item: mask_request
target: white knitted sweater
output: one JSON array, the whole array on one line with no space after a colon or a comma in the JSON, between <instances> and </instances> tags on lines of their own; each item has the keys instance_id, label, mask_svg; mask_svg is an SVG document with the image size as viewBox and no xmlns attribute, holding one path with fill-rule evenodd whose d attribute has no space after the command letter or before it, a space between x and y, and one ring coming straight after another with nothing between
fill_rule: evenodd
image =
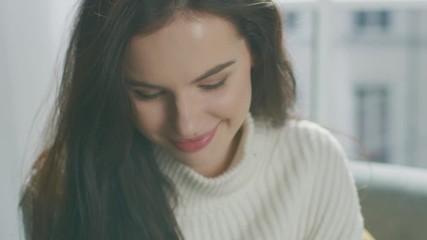
<instances>
[{"instance_id":1,"label":"white knitted sweater","mask_svg":"<svg viewBox=\"0 0 427 240\"><path fill-rule=\"evenodd\" d=\"M180 228L186 240L310 240L362 240L363 221L354 182L347 168L343 151L339 144L329 132L315 124L307 121L290 120L283 128L273 128L255 121L249 116L244 125L243 137L239 148L241 159L238 163L216 178L206 178L171 157L168 153L161 151L156 153L162 170L175 184L180 197L175 212Z\"/></svg>"}]
</instances>

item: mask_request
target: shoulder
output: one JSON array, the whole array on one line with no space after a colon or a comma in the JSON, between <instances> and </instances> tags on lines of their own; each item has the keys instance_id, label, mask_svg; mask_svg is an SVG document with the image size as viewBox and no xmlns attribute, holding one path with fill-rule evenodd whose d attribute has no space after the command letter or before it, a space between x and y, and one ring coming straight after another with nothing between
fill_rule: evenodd
<instances>
[{"instance_id":1,"label":"shoulder","mask_svg":"<svg viewBox=\"0 0 427 240\"><path fill-rule=\"evenodd\" d=\"M255 124L257 131L264 133L263 134L264 141L268 143L272 147L277 149L274 150L290 152L294 158L326 158L334 156L337 157L345 158L344 150L338 141L329 130L316 123L307 120L293 119L289 119L283 126L275 127L259 122Z\"/></svg>"},{"instance_id":2,"label":"shoulder","mask_svg":"<svg viewBox=\"0 0 427 240\"><path fill-rule=\"evenodd\" d=\"M328 154L329 151L335 151L333 152L344 154L344 152L339 142L333 135L330 130L323 127L316 123L310 121L304 120L296 120L293 119L288 121L283 129L282 137L287 139L288 142L293 142L299 145L305 150L317 154Z\"/></svg>"},{"instance_id":3,"label":"shoulder","mask_svg":"<svg viewBox=\"0 0 427 240\"><path fill-rule=\"evenodd\" d=\"M283 186L289 186L287 194L293 194L299 197L301 216L306 216L306 238L313 239L319 236L323 239L361 239L361 231L363 224L354 181L348 168L346 156L343 149L331 131L312 121L289 119L284 126L276 128L260 124L258 128L265 134L264 141L269 143L269 159L270 165L276 175L283 176ZM310 208L310 213L305 211Z\"/></svg>"},{"instance_id":4,"label":"shoulder","mask_svg":"<svg viewBox=\"0 0 427 240\"><path fill-rule=\"evenodd\" d=\"M258 133L258 142L260 146L256 148L263 152L259 154L267 166L276 169L275 171L282 172L283 174L296 177L307 182L315 181L325 175L331 174L334 175L349 175L347 159L346 155L341 145L329 130L316 123L307 120L289 119L283 126L277 127L273 127L260 122L255 124L255 129Z\"/></svg>"}]
</instances>

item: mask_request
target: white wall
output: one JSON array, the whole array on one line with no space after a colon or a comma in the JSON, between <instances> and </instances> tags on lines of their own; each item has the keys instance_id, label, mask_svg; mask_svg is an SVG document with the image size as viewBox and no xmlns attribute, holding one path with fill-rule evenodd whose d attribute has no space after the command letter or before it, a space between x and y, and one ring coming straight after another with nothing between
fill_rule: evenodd
<instances>
[{"instance_id":1,"label":"white wall","mask_svg":"<svg viewBox=\"0 0 427 240\"><path fill-rule=\"evenodd\" d=\"M17 0L9 1L0 1L0 192L0 239L11 240L23 239L20 229L20 221L17 208L20 189L40 143L39 138L51 102L48 91L53 89L55 66L60 45L65 46L61 41L64 35L67 17L76 1L64 0Z\"/></svg>"}]
</instances>

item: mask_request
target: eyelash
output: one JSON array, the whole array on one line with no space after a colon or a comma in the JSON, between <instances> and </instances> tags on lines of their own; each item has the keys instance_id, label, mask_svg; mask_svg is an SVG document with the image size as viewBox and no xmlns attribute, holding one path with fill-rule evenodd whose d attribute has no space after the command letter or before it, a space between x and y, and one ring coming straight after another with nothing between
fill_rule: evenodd
<instances>
[{"instance_id":1,"label":"eyelash","mask_svg":"<svg viewBox=\"0 0 427 240\"><path fill-rule=\"evenodd\" d=\"M204 85L198 86L202 89L206 91L212 91L225 87L226 85L227 78L224 79L217 83L208 85ZM160 96L164 94L164 92L159 92L154 94L148 95L146 95L138 91L135 91L135 94L140 100L145 101L149 101L157 99Z\"/></svg>"},{"instance_id":2,"label":"eyelash","mask_svg":"<svg viewBox=\"0 0 427 240\"><path fill-rule=\"evenodd\" d=\"M163 94L163 92L156 93L156 94L147 95L140 93L142 92L136 91L135 92L135 96L136 94L137 98L143 101L149 101L154 100L159 97L159 96Z\"/></svg>"},{"instance_id":3,"label":"eyelash","mask_svg":"<svg viewBox=\"0 0 427 240\"><path fill-rule=\"evenodd\" d=\"M226 84L227 78L224 78L224 79L217 83L209 85L201 85L200 88L204 89L202 90L210 91L222 88L226 86Z\"/></svg>"}]
</instances>

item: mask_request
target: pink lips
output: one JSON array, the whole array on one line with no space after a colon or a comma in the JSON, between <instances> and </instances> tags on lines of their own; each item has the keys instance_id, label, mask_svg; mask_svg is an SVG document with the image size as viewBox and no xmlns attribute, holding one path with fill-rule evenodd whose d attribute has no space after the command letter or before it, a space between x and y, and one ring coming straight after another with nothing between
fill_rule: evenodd
<instances>
[{"instance_id":1,"label":"pink lips","mask_svg":"<svg viewBox=\"0 0 427 240\"><path fill-rule=\"evenodd\" d=\"M192 139L180 139L172 142L177 146L177 147L184 151L189 152L194 152L200 150L209 144L214 136L217 128L214 128L214 129L207 133Z\"/></svg>"}]
</instances>

